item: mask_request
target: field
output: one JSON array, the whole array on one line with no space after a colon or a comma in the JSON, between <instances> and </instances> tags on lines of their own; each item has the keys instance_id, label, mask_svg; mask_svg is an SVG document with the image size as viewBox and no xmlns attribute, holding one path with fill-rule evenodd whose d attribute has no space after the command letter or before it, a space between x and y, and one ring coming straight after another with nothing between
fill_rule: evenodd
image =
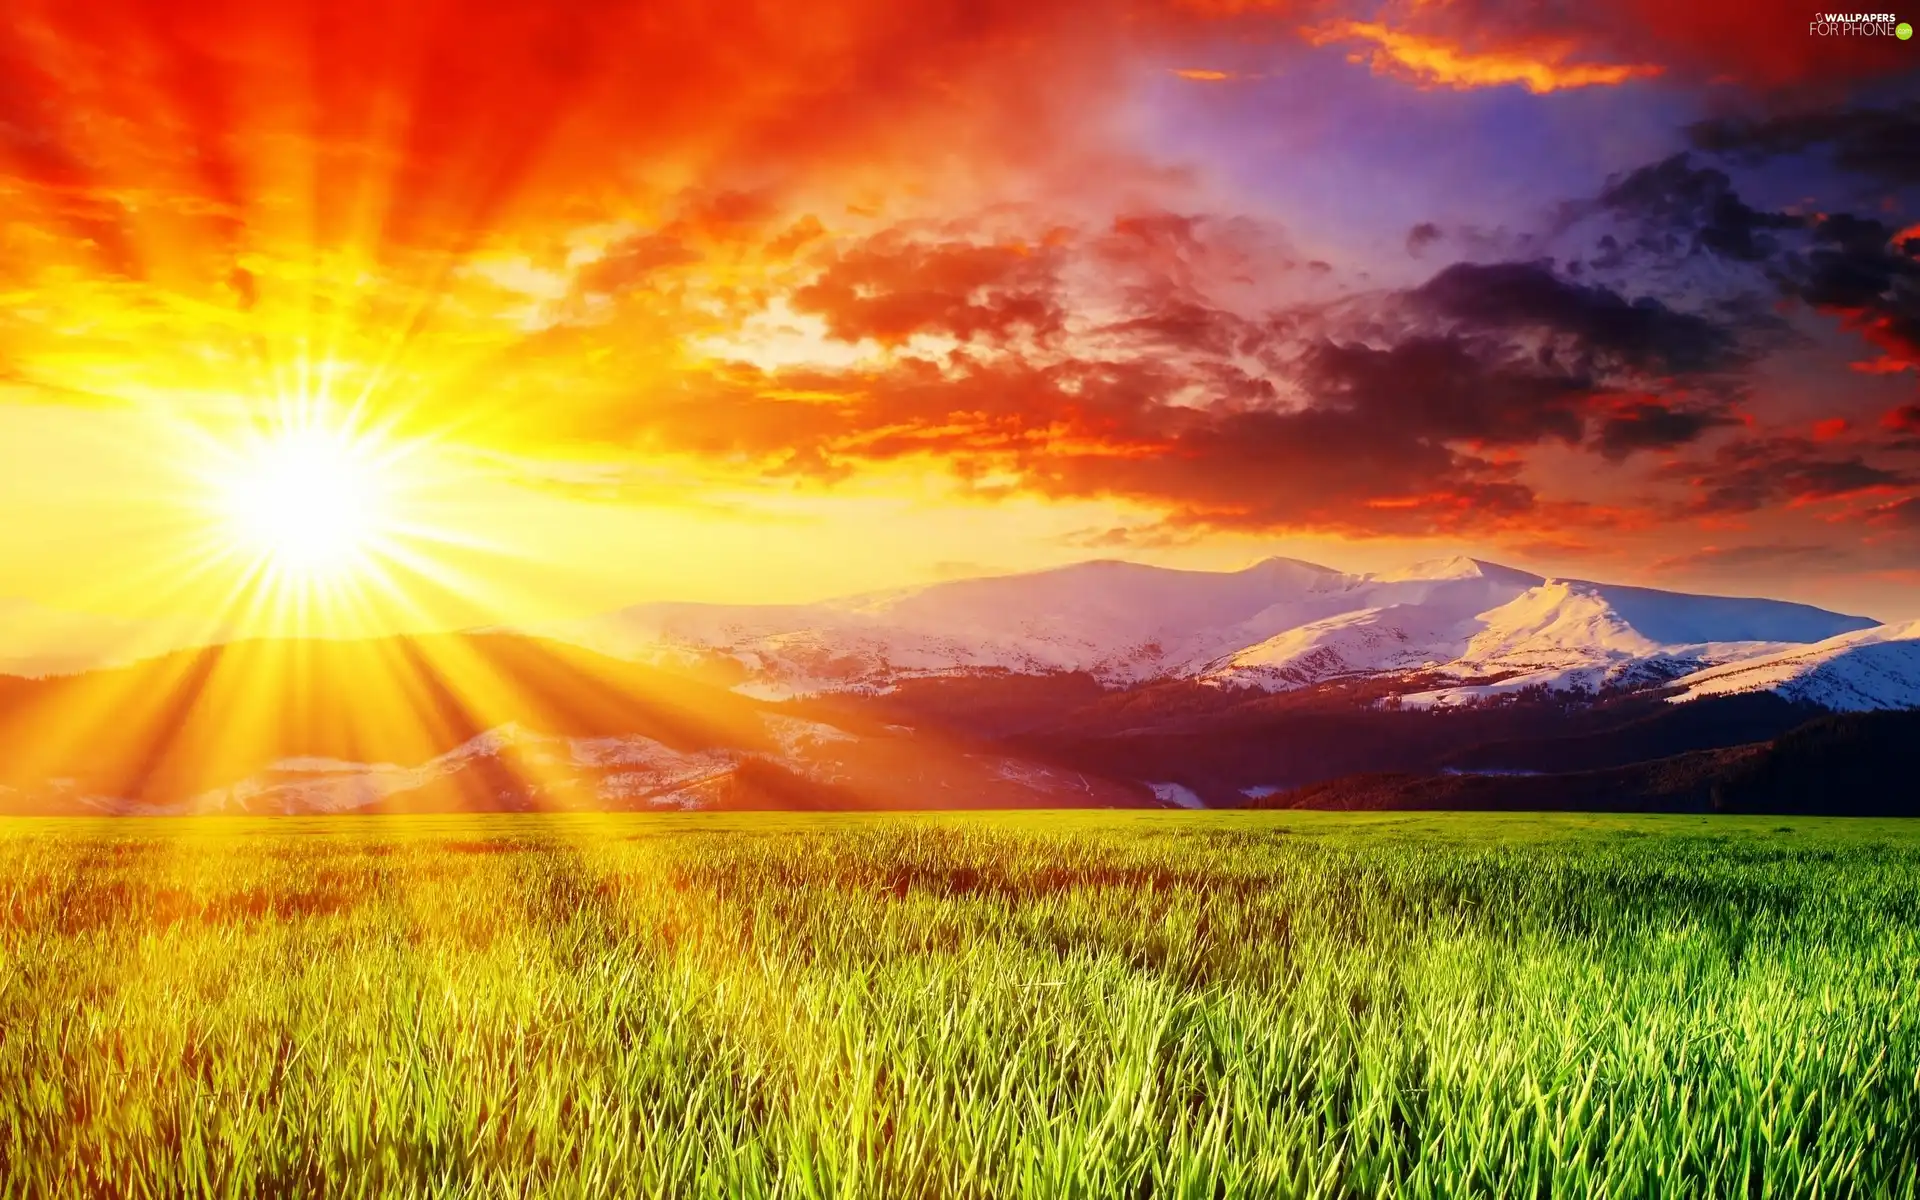
<instances>
[{"instance_id":1,"label":"field","mask_svg":"<svg viewBox=\"0 0 1920 1200\"><path fill-rule=\"evenodd\" d=\"M91 1195L1236 1196L1920 1196L1920 825L1799 819L1424 815L1088 813L957 817L644 817L0 822L0 1194Z\"/></svg>"}]
</instances>

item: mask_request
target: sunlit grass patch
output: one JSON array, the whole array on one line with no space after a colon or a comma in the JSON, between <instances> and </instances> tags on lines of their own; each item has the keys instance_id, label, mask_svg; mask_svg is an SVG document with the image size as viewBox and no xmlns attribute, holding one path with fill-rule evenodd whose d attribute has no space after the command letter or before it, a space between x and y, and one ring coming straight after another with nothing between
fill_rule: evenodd
<instances>
[{"instance_id":1,"label":"sunlit grass patch","mask_svg":"<svg viewBox=\"0 0 1920 1200\"><path fill-rule=\"evenodd\" d=\"M1894 823L1676 818L1098 814L959 817L529 817L0 824L0 1185L7 1195L278 1194L843 1196L1916 1195L1920 1176L1920 833Z\"/></svg>"}]
</instances>

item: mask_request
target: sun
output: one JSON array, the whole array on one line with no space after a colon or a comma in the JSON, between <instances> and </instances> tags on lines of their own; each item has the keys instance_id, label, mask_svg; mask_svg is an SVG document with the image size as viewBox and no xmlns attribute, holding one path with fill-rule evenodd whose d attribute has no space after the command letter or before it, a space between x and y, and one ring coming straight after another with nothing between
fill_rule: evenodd
<instances>
[{"instance_id":1,"label":"sun","mask_svg":"<svg viewBox=\"0 0 1920 1200\"><path fill-rule=\"evenodd\" d=\"M395 420L372 420L357 410L342 412L318 401L300 399L215 424L183 421L165 427L179 439L169 456L180 472L179 506L162 517L178 539L154 585L193 596L206 620L224 636L376 637L400 629L439 628L492 608L478 600L493 584L472 574L475 563L496 563L501 550L484 525L485 506L473 498L489 479L467 455L433 431L402 431Z\"/></svg>"},{"instance_id":2,"label":"sun","mask_svg":"<svg viewBox=\"0 0 1920 1200\"><path fill-rule=\"evenodd\" d=\"M324 579L354 572L375 551L388 522L389 490L374 446L345 432L316 428L282 430L255 441L231 463L219 483L219 506L233 541L286 576Z\"/></svg>"}]
</instances>

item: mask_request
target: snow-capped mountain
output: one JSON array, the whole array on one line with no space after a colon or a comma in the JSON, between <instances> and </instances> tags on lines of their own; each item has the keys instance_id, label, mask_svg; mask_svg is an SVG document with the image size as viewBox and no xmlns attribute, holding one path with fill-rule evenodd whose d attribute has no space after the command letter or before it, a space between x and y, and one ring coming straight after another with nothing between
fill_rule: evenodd
<instances>
[{"instance_id":1,"label":"snow-capped mountain","mask_svg":"<svg viewBox=\"0 0 1920 1200\"><path fill-rule=\"evenodd\" d=\"M1671 698L1678 702L1710 696L1762 691L1836 711L1863 711L1920 708L1920 620L1844 634L1809 646L1798 646L1746 658L1686 675L1674 682L1681 690Z\"/></svg>"},{"instance_id":2,"label":"snow-capped mountain","mask_svg":"<svg viewBox=\"0 0 1920 1200\"><path fill-rule=\"evenodd\" d=\"M1478 614L1452 632L1468 634L1465 644L1435 672L1470 682L1408 694L1402 701L1418 705L1459 703L1538 686L1554 690L1650 687L1705 668L1783 652L1843 632L1872 627L1872 622L1776 601L1691 595L1581 581L1553 580L1528 590L1506 605Z\"/></svg>"},{"instance_id":3,"label":"snow-capped mountain","mask_svg":"<svg viewBox=\"0 0 1920 1200\"><path fill-rule=\"evenodd\" d=\"M900 678L960 671L1087 672L1113 685L1180 673L1190 665L1290 626L1357 606L1351 592L1360 578L1296 560L1270 559L1242 571L1226 573L1171 570L1115 561L1098 561L1028 574L963 580L803 605L760 606L668 603L642 605L597 618L551 626L539 632L613 656L643 661L716 653L736 660L753 675L752 691L791 695L857 685L884 686Z\"/></svg>"},{"instance_id":4,"label":"snow-capped mountain","mask_svg":"<svg viewBox=\"0 0 1920 1200\"><path fill-rule=\"evenodd\" d=\"M1643 686L1873 628L1872 620L1779 601L1693 595L1540 576L1472 558L1453 557L1388 572L1356 574L1289 559L1269 559L1234 573L1175 570L1103 560L1032 573L956 581L807 605L763 606L651 604L540 631L600 652L637 661L722 660L745 675L737 690L769 697L890 688L909 678L959 674L1085 672L1111 688L1170 678L1281 692L1349 677L1409 677L1408 703L1449 705L1532 687L1557 689Z\"/></svg>"}]
</instances>

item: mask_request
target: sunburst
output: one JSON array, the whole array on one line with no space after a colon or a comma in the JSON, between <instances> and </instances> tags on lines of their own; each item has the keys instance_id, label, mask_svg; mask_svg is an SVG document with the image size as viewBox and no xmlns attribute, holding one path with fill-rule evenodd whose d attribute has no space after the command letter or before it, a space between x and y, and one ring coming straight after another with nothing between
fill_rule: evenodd
<instances>
[{"instance_id":1,"label":"sunburst","mask_svg":"<svg viewBox=\"0 0 1920 1200\"><path fill-rule=\"evenodd\" d=\"M337 581L366 570L394 529L394 481L388 477L392 469L372 439L339 430L306 428L284 430L253 440L214 479L224 525L237 546L268 562L279 575L296 579Z\"/></svg>"}]
</instances>

